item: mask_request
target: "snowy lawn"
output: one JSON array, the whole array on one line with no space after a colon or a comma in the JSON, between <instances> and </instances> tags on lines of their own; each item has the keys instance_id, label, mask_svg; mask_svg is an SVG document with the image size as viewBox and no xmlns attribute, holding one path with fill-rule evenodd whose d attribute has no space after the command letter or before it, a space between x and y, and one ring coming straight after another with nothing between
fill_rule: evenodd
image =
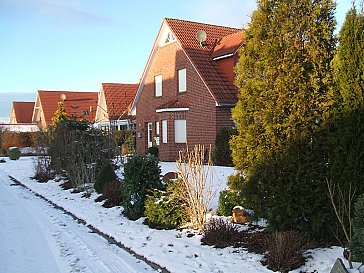
<instances>
[{"instance_id":1,"label":"snowy lawn","mask_svg":"<svg viewBox=\"0 0 364 273\"><path fill-rule=\"evenodd\" d=\"M143 224L143 218L136 221L130 221L121 215L121 207L116 207L109 209L104 208L101 203L93 202L98 197L95 193L89 198L82 198L81 194L74 194L69 190L62 190L59 186L61 182L50 181L46 183L39 183L29 178L34 175L34 166L32 157L23 157L16 161L12 161L6 158L6 163L0 163L0 175L10 175L34 191L82 219L88 224L111 236L124 245L141 255L174 273L189 273L193 272L204 273L225 273L242 272L256 273L273 272L260 264L261 255L251 253L239 248L216 249L212 247L200 244L201 235L187 237L188 231L166 230L154 230ZM291 272L297 273L302 272L308 272L329 273L335 261L339 256L347 265L346 261L342 256L343 249L338 246L326 249L315 249L307 253L310 257L305 266ZM227 176L235 172L233 168L219 167L214 167L214 183L219 186L220 190L225 187ZM162 174L171 171L175 171L175 163L161 162ZM213 207L217 208L217 196L213 203ZM360 272L356 269L352 269L349 273ZM357 269L360 264L354 264Z\"/></svg>"}]
</instances>

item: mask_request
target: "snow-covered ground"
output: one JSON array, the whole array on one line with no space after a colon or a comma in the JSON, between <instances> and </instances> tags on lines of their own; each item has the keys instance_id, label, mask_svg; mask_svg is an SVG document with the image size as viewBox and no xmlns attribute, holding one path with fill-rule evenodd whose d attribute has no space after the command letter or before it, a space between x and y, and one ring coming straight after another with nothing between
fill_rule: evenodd
<instances>
[{"instance_id":1,"label":"snow-covered ground","mask_svg":"<svg viewBox=\"0 0 364 273\"><path fill-rule=\"evenodd\" d=\"M189 273L193 272L204 273L229 273L238 272L257 273L272 272L260 263L262 256L250 253L242 249L230 248L218 249L208 246L202 246L200 242L201 236L187 237L187 231L168 230L154 230L143 224L143 219L136 221L130 221L121 215L121 207L115 207L108 210L93 200L98 196L94 194L89 198L82 198L80 194L73 194L68 190L62 190L59 186L60 182L50 181L46 183L39 183L29 178L34 174L33 160L29 157L23 157L16 161L12 161L6 158L7 163L0 163L0 224L0 239L2 243L0 250L0 256L6 259L5 265L0 264L0 272L51 272L42 270L43 266L55 266L60 269L52 272L150 272L150 268L146 264L133 261L123 263L125 252L115 246L111 247L106 241L79 224L68 216L64 215L48 205L45 201L37 197L31 192L20 187L10 186L9 174L37 193L82 219L89 225L112 237L138 254L174 273ZM329 273L335 261L339 257L345 261L342 256L342 248L338 247L313 250L306 254L311 256L305 266L293 271L294 273L305 272ZM214 167L214 179L216 184L224 189L227 176L235 171L231 168L224 168ZM175 167L174 163L161 163L162 173L173 171ZM17 245L27 241L28 248L18 252L14 250ZM29 218L34 218L37 223L32 226L28 224ZM26 264L30 264L40 270L28 271L31 267ZM123 264L127 265L131 269L122 269ZM35 233L40 234L39 238L33 237ZM350 273L356 273L360 270L354 269ZM40 252L38 256L32 256L36 252ZM17 226L12 223L23 223Z\"/></svg>"}]
</instances>

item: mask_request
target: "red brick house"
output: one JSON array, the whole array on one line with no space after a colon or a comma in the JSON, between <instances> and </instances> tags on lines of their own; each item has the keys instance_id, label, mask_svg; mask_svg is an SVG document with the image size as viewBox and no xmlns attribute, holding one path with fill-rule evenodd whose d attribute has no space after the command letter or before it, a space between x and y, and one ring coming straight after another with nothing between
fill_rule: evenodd
<instances>
[{"instance_id":1,"label":"red brick house","mask_svg":"<svg viewBox=\"0 0 364 273\"><path fill-rule=\"evenodd\" d=\"M243 44L243 31L240 29L166 18L163 21L143 73L131 112L136 116L137 154L146 154L149 147L156 144L159 148L159 155L161 160L171 161L176 159L178 151L186 147L186 143L191 146L198 144L204 144L206 148L214 144L217 132L224 127L232 127L231 108L237 103L237 88L233 85L234 77L233 69L238 59L238 50Z\"/></svg>"},{"instance_id":2,"label":"red brick house","mask_svg":"<svg viewBox=\"0 0 364 273\"><path fill-rule=\"evenodd\" d=\"M101 128L107 128L111 125L117 130L124 130L129 129L133 127L134 121L133 117L129 115L132 103L135 97L136 92L138 88L139 84L106 83L102 83L98 102L95 120L95 126Z\"/></svg>"},{"instance_id":3,"label":"red brick house","mask_svg":"<svg viewBox=\"0 0 364 273\"><path fill-rule=\"evenodd\" d=\"M94 122L98 98L98 92L89 92L67 91L51 91L39 90L37 93L32 119L32 122L37 124L41 130L46 130L48 126L52 124L52 119L58 107L58 102L63 101L65 110L67 115L72 119L77 120L85 119L90 122Z\"/></svg>"}]
</instances>

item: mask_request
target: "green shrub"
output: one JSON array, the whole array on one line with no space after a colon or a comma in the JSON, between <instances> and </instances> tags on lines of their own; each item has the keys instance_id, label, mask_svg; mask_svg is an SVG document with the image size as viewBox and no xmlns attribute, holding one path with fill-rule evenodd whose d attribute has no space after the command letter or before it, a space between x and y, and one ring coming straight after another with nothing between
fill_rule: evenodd
<instances>
[{"instance_id":1,"label":"green shrub","mask_svg":"<svg viewBox=\"0 0 364 273\"><path fill-rule=\"evenodd\" d=\"M122 200L123 198L122 204L124 208L124 213L130 220L135 220L143 216L144 212L144 208L147 191L153 189L164 189L160 179L161 170L158 164L158 159L153 156L141 157L143 156L135 156L130 158L126 164L124 164L124 178Z\"/></svg>"},{"instance_id":2,"label":"green shrub","mask_svg":"<svg viewBox=\"0 0 364 273\"><path fill-rule=\"evenodd\" d=\"M153 156L158 157L159 152L158 147L153 146L148 148L148 153Z\"/></svg>"},{"instance_id":3,"label":"green shrub","mask_svg":"<svg viewBox=\"0 0 364 273\"><path fill-rule=\"evenodd\" d=\"M9 159L14 160L18 160L20 158L21 154L19 148L15 147L10 147L8 151L8 155Z\"/></svg>"},{"instance_id":4,"label":"green shrub","mask_svg":"<svg viewBox=\"0 0 364 273\"><path fill-rule=\"evenodd\" d=\"M101 169L99 174L94 184L94 188L98 194L102 193L104 185L107 183L112 181L116 179L117 178L113 168L110 163L108 163Z\"/></svg>"},{"instance_id":5,"label":"green shrub","mask_svg":"<svg viewBox=\"0 0 364 273\"><path fill-rule=\"evenodd\" d=\"M230 139L232 135L236 135L236 131L231 128L222 128L217 134L215 142L215 149L212 156L213 158L214 165L223 166L233 166L231 151L229 143Z\"/></svg>"},{"instance_id":6,"label":"green shrub","mask_svg":"<svg viewBox=\"0 0 364 273\"><path fill-rule=\"evenodd\" d=\"M356 204L355 205L355 215L353 221L353 236L352 240L350 244L350 250L352 251L354 258L355 261L359 262L364 263L364 225L363 227L364 219L364 195L361 195L357 200Z\"/></svg>"},{"instance_id":7,"label":"green shrub","mask_svg":"<svg viewBox=\"0 0 364 273\"><path fill-rule=\"evenodd\" d=\"M153 228L160 228L171 229L176 228L181 225L187 222L188 218L186 212L186 201L181 199L181 190L183 190L180 179L174 182L169 182L167 185L166 191L162 191L156 189L152 191L152 195L147 196L145 204L145 215L147 219L146 223Z\"/></svg>"},{"instance_id":8,"label":"green shrub","mask_svg":"<svg viewBox=\"0 0 364 273\"><path fill-rule=\"evenodd\" d=\"M224 216L228 216L232 215L232 210L235 206L240 205L242 205L242 198L240 197L238 192L234 190L227 189L220 192L218 206L218 212L219 214Z\"/></svg>"},{"instance_id":9,"label":"green shrub","mask_svg":"<svg viewBox=\"0 0 364 273\"><path fill-rule=\"evenodd\" d=\"M229 175L227 184L229 188L220 192L219 198L218 211L220 215L228 216L232 214L232 210L234 206L238 205L243 206L245 206L245 204L243 196L241 192L242 185L244 185L244 181L243 177L239 174Z\"/></svg>"}]
</instances>

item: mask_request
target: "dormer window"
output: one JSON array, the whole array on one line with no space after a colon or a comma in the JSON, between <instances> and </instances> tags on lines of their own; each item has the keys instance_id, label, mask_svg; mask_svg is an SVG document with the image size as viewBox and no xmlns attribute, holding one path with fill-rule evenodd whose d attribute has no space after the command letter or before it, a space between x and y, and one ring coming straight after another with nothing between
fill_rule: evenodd
<instances>
[{"instance_id":1,"label":"dormer window","mask_svg":"<svg viewBox=\"0 0 364 273\"><path fill-rule=\"evenodd\" d=\"M175 39L174 35L170 32L168 32L165 42L165 44L175 41Z\"/></svg>"},{"instance_id":2,"label":"dormer window","mask_svg":"<svg viewBox=\"0 0 364 273\"><path fill-rule=\"evenodd\" d=\"M83 110L83 115L89 115L89 114L88 110Z\"/></svg>"}]
</instances>

